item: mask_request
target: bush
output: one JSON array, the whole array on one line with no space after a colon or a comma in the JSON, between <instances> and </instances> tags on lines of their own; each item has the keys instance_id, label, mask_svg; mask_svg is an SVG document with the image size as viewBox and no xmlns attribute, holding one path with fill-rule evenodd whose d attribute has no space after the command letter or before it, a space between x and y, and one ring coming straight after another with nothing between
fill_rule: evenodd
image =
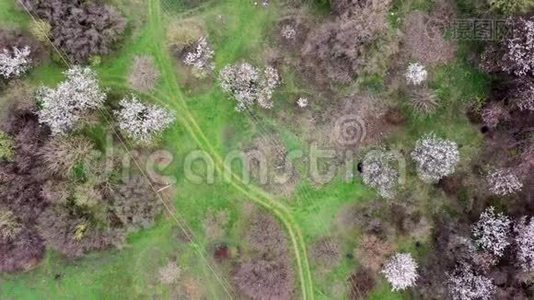
<instances>
[{"instance_id":1,"label":"bush","mask_svg":"<svg viewBox=\"0 0 534 300\"><path fill-rule=\"evenodd\" d=\"M44 43L48 42L51 34L51 29L52 29L51 25L47 22L43 20L32 20L29 26L29 29L32 35L39 41Z\"/></svg>"},{"instance_id":2,"label":"bush","mask_svg":"<svg viewBox=\"0 0 534 300\"><path fill-rule=\"evenodd\" d=\"M167 44L170 49L173 50L176 54L180 55L185 48L192 45L200 39L204 35L204 31L201 24L193 20L187 20L183 21L176 21L170 24L167 31Z\"/></svg>"},{"instance_id":3,"label":"bush","mask_svg":"<svg viewBox=\"0 0 534 300\"><path fill-rule=\"evenodd\" d=\"M54 45L66 53L69 58L77 63L86 63L89 58L94 55L107 55L111 50L111 46L118 41L126 26L126 21L115 9L108 5L103 4L99 2L76 0L71 1L57 0L25 0L20 3L27 9L49 23L51 27L51 39Z\"/></svg>"},{"instance_id":4,"label":"bush","mask_svg":"<svg viewBox=\"0 0 534 300\"><path fill-rule=\"evenodd\" d=\"M387 27L387 13L389 9L390 1L372 0L355 2L340 1L334 4L335 10L341 10L333 21L327 22L311 31L302 49L302 53L304 68L313 74L315 79L320 82L330 81L336 83L346 84L350 82L361 73L368 62L367 57L373 44L379 40L383 32Z\"/></svg>"},{"instance_id":5,"label":"bush","mask_svg":"<svg viewBox=\"0 0 534 300\"><path fill-rule=\"evenodd\" d=\"M11 160L14 156L13 142L9 136L5 133L2 131L0 131L0 160Z\"/></svg>"},{"instance_id":6,"label":"bush","mask_svg":"<svg viewBox=\"0 0 534 300\"><path fill-rule=\"evenodd\" d=\"M50 175L67 177L72 175L74 168L80 164L87 165L90 161L95 150L93 143L86 138L80 137L71 136L67 137L55 137L51 139L40 149L39 153Z\"/></svg>"},{"instance_id":7,"label":"bush","mask_svg":"<svg viewBox=\"0 0 534 300\"><path fill-rule=\"evenodd\" d=\"M117 187L113 188L112 199L107 199L112 202L112 213L118 218L125 228L131 231L148 228L153 224L155 217L159 215L163 209L163 205L152 188L148 179L140 176L136 176L129 179L128 182Z\"/></svg>"},{"instance_id":8,"label":"bush","mask_svg":"<svg viewBox=\"0 0 534 300\"><path fill-rule=\"evenodd\" d=\"M490 7L495 10L499 11L506 15L512 15L526 12L534 6L534 0L487 0Z\"/></svg>"},{"instance_id":9,"label":"bush","mask_svg":"<svg viewBox=\"0 0 534 300\"><path fill-rule=\"evenodd\" d=\"M20 232L22 228L20 223L15 216L11 210L0 209L0 239L8 239L6 240L13 239Z\"/></svg>"},{"instance_id":10,"label":"bush","mask_svg":"<svg viewBox=\"0 0 534 300\"><path fill-rule=\"evenodd\" d=\"M160 77L160 73L155 64L154 59L150 56L135 56L133 65L130 70L128 80L130 87L135 90L141 92L146 92L150 91L154 89Z\"/></svg>"},{"instance_id":11,"label":"bush","mask_svg":"<svg viewBox=\"0 0 534 300\"><path fill-rule=\"evenodd\" d=\"M98 228L95 224L91 224L90 220L73 212L62 206L55 206L47 209L38 217L38 226L40 234L45 240L47 245L69 258L77 258L92 250L100 250L107 249L113 246L118 247L122 246L125 241L126 234L122 229L108 228Z\"/></svg>"},{"instance_id":12,"label":"bush","mask_svg":"<svg viewBox=\"0 0 534 300\"><path fill-rule=\"evenodd\" d=\"M271 299L288 300L292 299L293 289L293 280L291 275L291 271L287 263L281 263L277 261L271 261L260 259L240 264L234 276L234 280L239 290L246 296L252 299Z\"/></svg>"},{"instance_id":13,"label":"bush","mask_svg":"<svg viewBox=\"0 0 534 300\"><path fill-rule=\"evenodd\" d=\"M0 238L0 272L13 272L26 271L32 268L36 265L43 259L45 252L45 248L42 239L36 233L24 228L14 239L6 239Z\"/></svg>"}]
</instances>

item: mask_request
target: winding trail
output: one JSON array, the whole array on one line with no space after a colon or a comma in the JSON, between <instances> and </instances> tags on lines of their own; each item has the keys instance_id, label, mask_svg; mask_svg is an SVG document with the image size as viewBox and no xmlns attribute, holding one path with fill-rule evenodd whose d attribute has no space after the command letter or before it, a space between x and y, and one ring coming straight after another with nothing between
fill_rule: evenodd
<instances>
[{"instance_id":1,"label":"winding trail","mask_svg":"<svg viewBox=\"0 0 534 300\"><path fill-rule=\"evenodd\" d=\"M181 91L173 67L173 60L162 43L165 39L165 29L162 23L163 16L160 0L148 0L148 24L153 42L152 52L155 58L164 81L161 89L155 94L158 99L170 99L165 104L174 109L177 119L193 138L201 149L210 154L215 163L216 170L221 176L226 172L224 162L206 137L188 108ZM284 226L290 238L294 254L301 290L302 299L314 299L313 283L310 270L305 243L300 229L293 217L289 208L274 199L268 194L256 187L246 184L234 173L227 172L231 174L229 184L243 194L250 200L262 206L278 218Z\"/></svg>"}]
</instances>

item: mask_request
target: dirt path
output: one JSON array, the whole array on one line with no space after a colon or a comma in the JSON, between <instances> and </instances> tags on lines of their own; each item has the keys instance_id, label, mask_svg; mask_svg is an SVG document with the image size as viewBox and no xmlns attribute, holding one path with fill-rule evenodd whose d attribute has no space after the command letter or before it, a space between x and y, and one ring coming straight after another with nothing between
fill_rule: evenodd
<instances>
[{"instance_id":1,"label":"dirt path","mask_svg":"<svg viewBox=\"0 0 534 300\"><path fill-rule=\"evenodd\" d=\"M170 99L165 104L175 109L176 116L179 121L195 140L200 148L211 155L215 163L217 172L222 175L225 171L225 166L223 160L217 153L198 125L195 119L188 109L183 96L179 87L177 78L173 68L173 61L165 47L160 46L165 37L165 30L161 22L163 17L160 0L149 0L148 4L149 16L149 29L154 42L153 53L155 57L164 81L163 87L157 94L158 98ZM230 183L235 188L242 193L249 199L262 206L273 214L282 222L290 238L294 252L297 270L300 282L302 297L304 299L313 299L314 295L313 284L307 256L306 246L301 232L290 211L287 207L273 199L272 197L263 191L253 186L245 184L239 177L232 173Z\"/></svg>"}]
</instances>

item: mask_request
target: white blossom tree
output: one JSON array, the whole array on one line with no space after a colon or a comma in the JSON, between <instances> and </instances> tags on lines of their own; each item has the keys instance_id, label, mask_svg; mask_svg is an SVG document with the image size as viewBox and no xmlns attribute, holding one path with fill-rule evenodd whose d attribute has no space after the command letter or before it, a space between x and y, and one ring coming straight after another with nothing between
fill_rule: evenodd
<instances>
[{"instance_id":1,"label":"white blossom tree","mask_svg":"<svg viewBox=\"0 0 534 300\"><path fill-rule=\"evenodd\" d=\"M516 249L516 258L521 268L525 271L529 272L534 271L534 223L532 218L522 217L516 223L514 227L514 234L515 232L514 242Z\"/></svg>"},{"instance_id":2,"label":"white blossom tree","mask_svg":"<svg viewBox=\"0 0 534 300\"><path fill-rule=\"evenodd\" d=\"M300 108L304 108L308 106L309 102L307 98L301 97L297 100L297 104Z\"/></svg>"},{"instance_id":3,"label":"white blossom tree","mask_svg":"<svg viewBox=\"0 0 534 300\"><path fill-rule=\"evenodd\" d=\"M18 77L27 71L30 67L32 61L30 57L31 52L30 48L27 46L20 49L14 46L10 52L8 49L3 49L0 53L0 75L6 79Z\"/></svg>"},{"instance_id":4,"label":"white blossom tree","mask_svg":"<svg viewBox=\"0 0 534 300\"><path fill-rule=\"evenodd\" d=\"M132 96L122 99L119 103L121 109L115 112L117 119L119 128L131 138L142 143L150 143L155 136L161 133L175 121L175 118L172 113L161 107L154 105L145 104L139 101L133 94Z\"/></svg>"},{"instance_id":5,"label":"white blossom tree","mask_svg":"<svg viewBox=\"0 0 534 300\"><path fill-rule=\"evenodd\" d=\"M380 195L385 198L394 198L396 186L399 182L399 173L397 169L394 165L396 162L394 155L389 152L381 150L372 150L365 155L362 164L362 175L364 184L365 184L377 190Z\"/></svg>"},{"instance_id":6,"label":"white blossom tree","mask_svg":"<svg viewBox=\"0 0 534 300\"><path fill-rule=\"evenodd\" d=\"M476 274L471 266L467 264L462 264L455 269L451 274L448 274L448 291L453 300L488 300L492 298L496 288L490 279L482 275Z\"/></svg>"},{"instance_id":7,"label":"white blossom tree","mask_svg":"<svg viewBox=\"0 0 534 300\"><path fill-rule=\"evenodd\" d=\"M420 178L427 183L431 183L439 181L443 177L450 175L455 172L455 168L460 159L459 152L457 144L451 141L439 138L432 134L428 134L421 138L416 142L416 146L414 150L411 154L412 159L416 162L417 172Z\"/></svg>"},{"instance_id":8,"label":"white blossom tree","mask_svg":"<svg viewBox=\"0 0 534 300\"><path fill-rule=\"evenodd\" d=\"M46 87L40 89L37 97L41 108L38 114L40 123L48 125L50 127L52 134L64 134L71 130L84 115L90 111L101 107L106 99L106 93L100 88L96 73L89 68L76 66L64 72L66 80L61 83L54 89Z\"/></svg>"},{"instance_id":9,"label":"white blossom tree","mask_svg":"<svg viewBox=\"0 0 534 300\"><path fill-rule=\"evenodd\" d=\"M243 64L229 65L220 70L219 79L220 85L224 92L228 93L237 101L236 110L242 111L250 107L255 103L266 109L271 109L273 104L271 99L274 89L280 84L280 80L277 70L270 66L267 66L262 74L257 68L247 63L241 63Z\"/></svg>"},{"instance_id":10,"label":"white blossom tree","mask_svg":"<svg viewBox=\"0 0 534 300\"><path fill-rule=\"evenodd\" d=\"M213 60L214 52L211 47L208 43L206 37L201 37L198 41L195 50L187 53L183 61L187 66L192 66L193 74L196 76L201 78L207 76L208 73L214 70L214 65Z\"/></svg>"},{"instance_id":11,"label":"white blossom tree","mask_svg":"<svg viewBox=\"0 0 534 300\"><path fill-rule=\"evenodd\" d=\"M507 195L512 194L521 190L523 185L519 179L511 170L507 169L500 169L491 173L487 176L487 180L489 187L490 192L496 195L503 196Z\"/></svg>"},{"instance_id":12,"label":"white blossom tree","mask_svg":"<svg viewBox=\"0 0 534 300\"><path fill-rule=\"evenodd\" d=\"M474 224L472 231L474 240L477 247L497 257L501 257L504 253L505 248L510 244L511 222L509 218L501 213L495 213L494 207L488 207L481 215L477 223Z\"/></svg>"},{"instance_id":13,"label":"white blossom tree","mask_svg":"<svg viewBox=\"0 0 534 300\"><path fill-rule=\"evenodd\" d=\"M285 39L290 40L295 39L296 35L296 31L294 27L290 25L285 25L281 30L281 34Z\"/></svg>"},{"instance_id":14,"label":"white blossom tree","mask_svg":"<svg viewBox=\"0 0 534 300\"><path fill-rule=\"evenodd\" d=\"M407 81L409 84L418 85L422 84L423 82L427 80L428 74L428 73L423 65L419 63L411 63L407 68L406 72L405 73L405 77Z\"/></svg>"},{"instance_id":15,"label":"white blossom tree","mask_svg":"<svg viewBox=\"0 0 534 300\"><path fill-rule=\"evenodd\" d=\"M381 272L392 286L392 291L402 290L414 286L418 277L417 271L418 265L409 253L395 253L386 263L384 267Z\"/></svg>"}]
</instances>

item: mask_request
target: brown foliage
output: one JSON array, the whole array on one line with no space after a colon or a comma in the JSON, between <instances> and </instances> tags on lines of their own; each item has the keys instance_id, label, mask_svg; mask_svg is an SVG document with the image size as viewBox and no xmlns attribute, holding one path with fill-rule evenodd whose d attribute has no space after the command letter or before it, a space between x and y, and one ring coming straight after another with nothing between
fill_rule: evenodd
<instances>
[{"instance_id":1,"label":"brown foliage","mask_svg":"<svg viewBox=\"0 0 534 300\"><path fill-rule=\"evenodd\" d=\"M77 258L92 250L101 250L110 248L113 246L119 247L124 243L126 235L123 229L112 229L102 230L92 223L85 217L60 206L56 206L45 210L39 217L38 221L40 234L45 240L47 245L61 253L69 258Z\"/></svg>"},{"instance_id":2,"label":"brown foliage","mask_svg":"<svg viewBox=\"0 0 534 300\"><path fill-rule=\"evenodd\" d=\"M356 256L360 262L364 267L369 269L374 272L378 272L381 268L386 259L392 254L394 249L391 244L373 235L364 235L361 240L361 243L356 251Z\"/></svg>"},{"instance_id":3,"label":"brown foliage","mask_svg":"<svg viewBox=\"0 0 534 300\"><path fill-rule=\"evenodd\" d=\"M367 299L368 295L373 289L376 283L376 281L371 270L363 268L360 268L356 273L352 274L348 280L351 288L350 293L350 299L359 300Z\"/></svg>"},{"instance_id":4,"label":"brown foliage","mask_svg":"<svg viewBox=\"0 0 534 300\"><path fill-rule=\"evenodd\" d=\"M134 62L130 70L128 81L131 88L137 91L142 92L147 92L153 89L157 83L160 76L160 73L155 64L154 59L150 56L138 56L134 58Z\"/></svg>"},{"instance_id":5,"label":"brown foliage","mask_svg":"<svg viewBox=\"0 0 534 300\"><path fill-rule=\"evenodd\" d=\"M124 31L126 26L126 20L112 7L99 2L76 0L23 0L21 5L49 23L52 28L51 35L51 39L54 45L66 53L68 57L77 63L84 63L92 56L109 54L112 44L116 42Z\"/></svg>"},{"instance_id":6,"label":"brown foliage","mask_svg":"<svg viewBox=\"0 0 534 300\"><path fill-rule=\"evenodd\" d=\"M444 36L445 32L445 28L449 25L453 18L450 7L448 9L448 0L443 1L439 1L439 6L430 15L419 11L413 12L406 17L404 28L404 36L403 41L405 54L409 60L415 60L427 66L446 63L454 59L457 46L453 42L446 40Z\"/></svg>"},{"instance_id":7,"label":"brown foliage","mask_svg":"<svg viewBox=\"0 0 534 300\"><path fill-rule=\"evenodd\" d=\"M293 289L293 281L290 266L287 262L281 262L274 260L269 260L259 259L240 264L234 276L234 280L242 293L252 299L258 299L287 300L292 299Z\"/></svg>"},{"instance_id":8,"label":"brown foliage","mask_svg":"<svg viewBox=\"0 0 534 300\"><path fill-rule=\"evenodd\" d=\"M367 1L353 1L338 5L343 12L333 20L324 23L311 31L302 50L303 63L306 70L313 73L317 82L324 82L328 80L335 83L345 84L350 82L361 73L363 68L367 63L366 59L369 52L369 48L380 38L381 34L387 27L386 15L389 9L390 1L374 0Z\"/></svg>"},{"instance_id":9,"label":"brown foliage","mask_svg":"<svg viewBox=\"0 0 534 300\"><path fill-rule=\"evenodd\" d=\"M249 259L240 262L235 271L233 278L235 284L241 293L252 299L291 299L293 294L294 285L293 273L288 255L287 244L284 234L280 226L275 219L271 216L260 213L254 213L248 230L246 234L246 239L254 252Z\"/></svg>"},{"instance_id":10,"label":"brown foliage","mask_svg":"<svg viewBox=\"0 0 534 300\"><path fill-rule=\"evenodd\" d=\"M40 236L34 232L25 228L12 239L8 239L0 238L0 272L12 272L25 271L30 269L39 263L44 258L45 248L43 242Z\"/></svg>"},{"instance_id":11,"label":"brown foliage","mask_svg":"<svg viewBox=\"0 0 534 300\"><path fill-rule=\"evenodd\" d=\"M153 224L155 217L159 215L163 209L163 205L152 188L148 179L140 176L134 176L128 180L128 182L119 186L114 189L110 200L113 204L113 213L122 223L128 230L135 230L148 228Z\"/></svg>"},{"instance_id":12,"label":"brown foliage","mask_svg":"<svg viewBox=\"0 0 534 300\"><path fill-rule=\"evenodd\" d=\"M334 239L330 238L324 238L319 240L312 245L311 251L311 255L314 260L318 263L327 267L333 267L339 263L341 258L341 251L338 243Z\"/></svg>"}]
</instances>

